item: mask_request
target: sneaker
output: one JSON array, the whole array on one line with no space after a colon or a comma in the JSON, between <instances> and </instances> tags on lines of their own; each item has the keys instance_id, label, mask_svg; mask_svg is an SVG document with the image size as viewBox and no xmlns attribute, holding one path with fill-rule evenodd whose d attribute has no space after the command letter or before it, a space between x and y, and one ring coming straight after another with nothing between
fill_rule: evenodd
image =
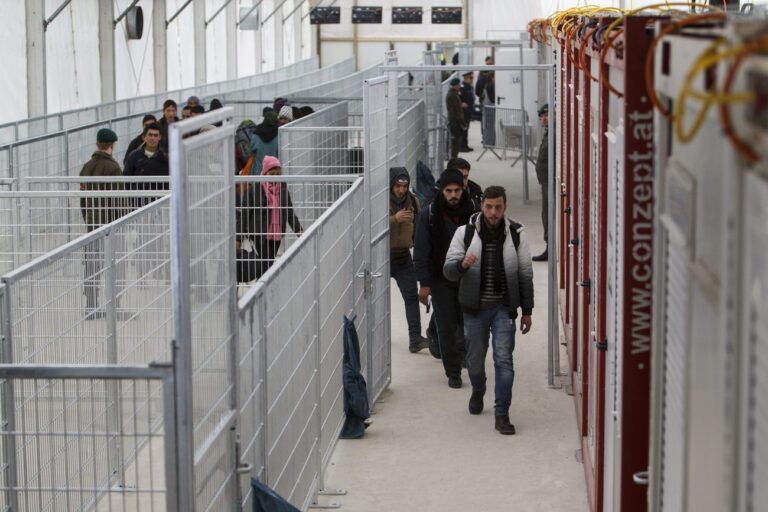
<instances>
[{"instance_id":1,"label":"sneaker","mask_svg":"<svg viewBox=\"0 0 768 512\"><path fill-rule=\"evenodd\" d=\"M416 353L424 349L429 347L429 341L426 337L418 336L410 339L409 350L412 353Z\"/></svg>"},{"instance_id":2,"label":"sneaker","mask_svg":"<svg viewBox=\"0 0 768 512\"><path fill-rule=\"evenodd\" d=\"M468 408L470 414L475 415L479 415L482 411L484 406L483 399L486 390L473 390L469 402Z\"/></svg>"},{"instance_id":3,"label":"sneaker","mask_svg":"<svg viewBox=\"0 0 768 512\"><path fill-rule=\"evenodd\" d=\"M462 380L460 376L454 376L448 378L448 383L449 387L456 389L461 388L463 384Z\"/></svg>"},{"instance_id":4,"label":"sneaker","mask_svg":"<svg viewBox=\"0 0 768 512\"><path fill-rule=\"evenodd\" d=\"M544 252L539 255L532 257L532 261L541 262L547 261L548 259L548 249L545 249Z\"/></svg>"},{"instance_id":5,"label":"sneaker","mask_svg":"<svg viewBox=\"0 0 768 512\"><path fill-rule=\"evenodd\" d=\"M503 435L513 435L516 433L514 425L510 423L508 414L501 416L495 416L495 429Z\"/></svg>"}]
</instances>

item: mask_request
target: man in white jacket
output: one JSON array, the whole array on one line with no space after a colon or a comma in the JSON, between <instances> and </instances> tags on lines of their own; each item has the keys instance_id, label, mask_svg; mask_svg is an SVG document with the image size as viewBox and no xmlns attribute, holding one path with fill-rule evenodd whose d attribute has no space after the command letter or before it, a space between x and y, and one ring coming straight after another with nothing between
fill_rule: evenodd
<instances>
[{"instance_id":1,"label":"man in white jacket","mask_svg":"<svg viewBox=\"0 0 768 512\"><path fill-rule=\"evenodd\" d=\"M469 414L480 414L483 409L483 399L486 389L485 359L489 342L489 335L493 334L493 357L495 372L495 427L501 434L510 435L515 433L514 425L510 423L509 414L514 376L513 353L515 342L515 322L520 308L522 312L520 323L522 335L530 331L533 302L533 270L527 236L522 225L506 217L506 195L503 187L491 186L484 190L480 213L474 215L468 224L457 229L447 253L443 271L447 279L459 282L459 301L463 311L465 338L467 350L467 369L473 390L469 403Z\"/></svg>"}]
</instances>

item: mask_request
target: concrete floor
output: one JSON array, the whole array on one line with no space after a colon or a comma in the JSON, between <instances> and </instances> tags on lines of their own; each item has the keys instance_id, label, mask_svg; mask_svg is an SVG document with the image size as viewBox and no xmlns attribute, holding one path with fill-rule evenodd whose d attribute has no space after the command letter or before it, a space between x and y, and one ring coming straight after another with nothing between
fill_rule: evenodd
<instances>
[{"instance_id":1,"label":"concrete floor","mask_svg":"<svg viewBox=\"0 0 768 512\"><path fill-rule=\"evenodd\" d=\"M375 407L373 423L362 440L340 440L326 474L325 489L345 489L348 494L340 497L321 497L320 503L338 502L345 511L384 512L521 511L584 511L588 509L583 467L574 457L579 444L572 397L547 387L547 354L546 263L534 263L535 303L532 332L522 337L517 331L515 357L516 372L510 418L517 430L516 436L503 436L494 431L493 404L493 369L489 354L487 363L489 386L481 416L469 416L467 405L471 390L467 375L463 372L464 387L458 390L448 388L441 363L425 350L417 354L409 354L404 308L397 286L392 281L392 384ZM460 154L472 164L471 178L484 187L493 184L505 186L508 196L508 215L526 225L533 255L544 249L540 216L540 191L533 167L529 165L531 201L524 205L521 163L511 170L511 160L500 161L489 152L476 162L481 150L478 122L473 124L469 141L475 152ZM427 317L422 307L422 326L426 329Z\"/></svg>"}]
</instances>

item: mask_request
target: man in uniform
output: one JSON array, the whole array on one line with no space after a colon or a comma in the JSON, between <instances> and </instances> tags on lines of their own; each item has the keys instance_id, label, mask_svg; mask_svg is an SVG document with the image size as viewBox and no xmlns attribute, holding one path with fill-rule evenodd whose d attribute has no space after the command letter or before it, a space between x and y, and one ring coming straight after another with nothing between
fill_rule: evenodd
<instances>
[{"instance_id":1,"label":"man in uniform","mask_svg":"<svg viewBox=\"0 0 768 512\"><path fill-rule=\"evenodd\" d=\"M450 134L450 152L451 158L456 158L459 152L465 123L463 106L459 93L462 84L458 78L453 78L450 82L450 87L446 96L446 103L448 118L448 126Z\"/></svg>"}]
</instances>

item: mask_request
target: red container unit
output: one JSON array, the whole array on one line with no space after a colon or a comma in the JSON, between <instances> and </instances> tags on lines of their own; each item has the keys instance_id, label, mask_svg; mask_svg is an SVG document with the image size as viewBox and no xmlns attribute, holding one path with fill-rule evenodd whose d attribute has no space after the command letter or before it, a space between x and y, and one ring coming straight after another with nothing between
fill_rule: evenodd
<instances>
[{"instance_id":1,"label":"red container unit","mask_svg":"<svg viewBox=\"0 0 768 512\"><path fill-rule=\"evenodd\" d=\"M593 510L641 511L647 509L646 487L634 483L633 475L648 468L648 454L651 316L654 149L653 110L645 89L644 72L645 56L653 36L649 17L629 17L623 20L621 29L612 34L613 44L607 47L603 30L613 19L581 20L583 24L561 42L561 101L559 111L561 169L560 236L560 304L566 342L590 502Z\"/></svg>"}]
</instances>

